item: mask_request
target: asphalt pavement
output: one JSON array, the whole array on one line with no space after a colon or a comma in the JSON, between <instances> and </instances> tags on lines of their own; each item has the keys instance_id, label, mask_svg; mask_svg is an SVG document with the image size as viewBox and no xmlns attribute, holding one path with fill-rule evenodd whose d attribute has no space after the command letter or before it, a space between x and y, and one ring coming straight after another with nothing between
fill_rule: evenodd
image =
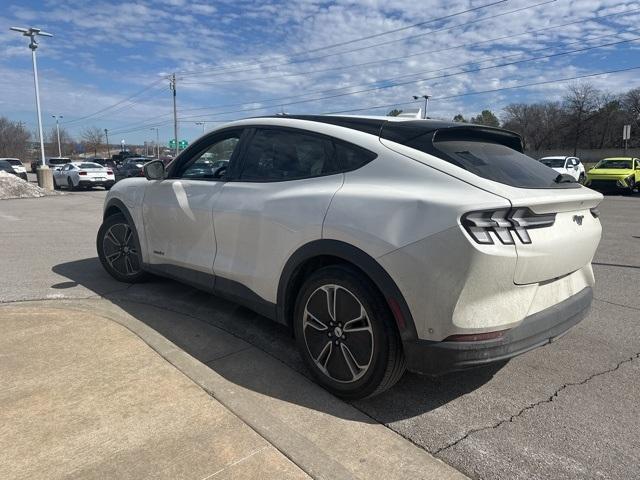
<instances>
[{"instance_id":1,"label":"asphalt pavement","mask_svg":"<svg viewBox=\"0 0 640 480\"><path fill-rule=\"evenodd\" d=\"M640 388L640 196L607 196L600 208L605 233L594 262L596 278L595 299L589 317L558 341L500 365L432 379L408 374L393 389L376 398L351 404L346 411L327 401L311 402L274 387L257 375L248 384L242 370L258 364L250 357L259 351L297 375L307 375L290 335L281 327L248 310L174 282L160 279L131 287L117 283L105 274L96 257L94 242L105 192L71 192L61 197L0 201L0 238L2 242L0 302L46 299L64 300L106 298L146 324L227 379L240 383L259 398L283 399L359 425L366 419L379 422L472 478L502 479L637 478L640 464ZM251 346L251 350L238 350L211 363L207 357L208 344L195 339L194 332L212 327L222 330ZM169 320L175 316L201 327L182 328ZM153 308L164 315L150 313Z\"/></svg>"}]
</instances>

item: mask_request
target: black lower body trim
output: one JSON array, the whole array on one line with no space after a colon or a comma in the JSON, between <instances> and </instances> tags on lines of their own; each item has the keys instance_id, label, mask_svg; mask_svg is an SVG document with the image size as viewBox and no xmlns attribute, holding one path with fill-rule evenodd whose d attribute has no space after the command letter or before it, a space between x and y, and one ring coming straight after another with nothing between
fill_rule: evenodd
<instances>
[{"instance_id":1,"label":"black lower body trim","mask_svg":"<svg viewBox=\"0 0 640 480\"><path fill-rule=\"evenodd\" d=\"M144 264L143 269L148 272L184 283L204 291L237 303L273 320L276 320L276 305L264 299L247 287L240 283L235 281L211 274L169 264Z\"/></svg>"},{"instance_id":2,"label":"black lower body trim","mask_svg":"<svg viewBox=\"0 0 640 480\"><path fill-rule=\"evenodd\" d=\"M554 341L582 320L588 312L593 296L591 287L587 287L578 293L551 307L525 318L519 326L509 330L500 339L474 342L436 342L424 340L411 341L403 343L408 371L429 375L438 375L453 371L462 370L508 359Z\"/></svg>"}]
</instances>

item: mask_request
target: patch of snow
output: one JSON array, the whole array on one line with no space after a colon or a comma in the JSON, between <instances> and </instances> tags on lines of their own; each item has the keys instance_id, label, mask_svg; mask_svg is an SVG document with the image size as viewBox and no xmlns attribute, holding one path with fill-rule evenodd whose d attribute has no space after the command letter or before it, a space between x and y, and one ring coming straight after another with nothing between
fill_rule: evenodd
<instances>
[{"instance_id":1,"label":"patch of snow","mask_svg":"<svg viewBox=\"0 0 640 480\"><path fill-rule=\"evenodd\" d=\"M36 185L4 171L0 171L0 199L33 198L42 197L48 195L58 195L61 193L54 191L47 191Z\"/></svg>"}]
</instances>

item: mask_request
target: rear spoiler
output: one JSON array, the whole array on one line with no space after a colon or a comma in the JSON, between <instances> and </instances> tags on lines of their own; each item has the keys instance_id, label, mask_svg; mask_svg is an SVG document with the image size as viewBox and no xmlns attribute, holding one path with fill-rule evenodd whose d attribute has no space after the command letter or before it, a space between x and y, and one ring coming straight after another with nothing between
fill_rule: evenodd
<instances>
[{"instance_id":1,"label":"rear spoiler","mask_svg":"<svg viewBox=\"0 0 640 480\"><path fill-rule=\"evenodd\" d=\"M523 143L521 136L514 132L497 128L471 124L450 126L450 125L431 128L422 122L385 122L380 131L380 137L398 143L423 151L431 151L434 147L434 141L469 140L484 141L504 145L519 152L524 153Z\"/></svg>"}]
</instances>

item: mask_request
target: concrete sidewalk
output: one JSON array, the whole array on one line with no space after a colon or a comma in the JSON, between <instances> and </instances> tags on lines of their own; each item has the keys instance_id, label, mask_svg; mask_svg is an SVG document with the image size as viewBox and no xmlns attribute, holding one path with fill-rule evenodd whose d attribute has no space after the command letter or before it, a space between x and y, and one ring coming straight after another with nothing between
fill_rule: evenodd
<instances>
[{"instance_id":1,"label":"concrete sidewalk","mask_svg":"<svg viewBox=\"0 0 640 480\"><path fill-rule=\"evenodd\" d=\"M217 328L156 307L115 304L104 298L32 301L0 305L0 377L3 387L0 393L0 478L191 478L201 480L209 478L309 478L462 479L462 474L335 397L262 351ZM211 360L199 361L162 335L164 323L181 338L192 338Z\"/></svg>"},{"instance_id":2,"label":"concrete sidewalk","mask_svg":"<svg viewBox=\"0 0 640 480\"><path fill-rule=\"evenodd\" d=\"M309 478L306 474L263 438L124 327L97 315L75 311L43 308L31 306L0 307L0 380L0 478L12 479L31 478L205 479L214 478Z\"/></svg>"}]
</instances>

